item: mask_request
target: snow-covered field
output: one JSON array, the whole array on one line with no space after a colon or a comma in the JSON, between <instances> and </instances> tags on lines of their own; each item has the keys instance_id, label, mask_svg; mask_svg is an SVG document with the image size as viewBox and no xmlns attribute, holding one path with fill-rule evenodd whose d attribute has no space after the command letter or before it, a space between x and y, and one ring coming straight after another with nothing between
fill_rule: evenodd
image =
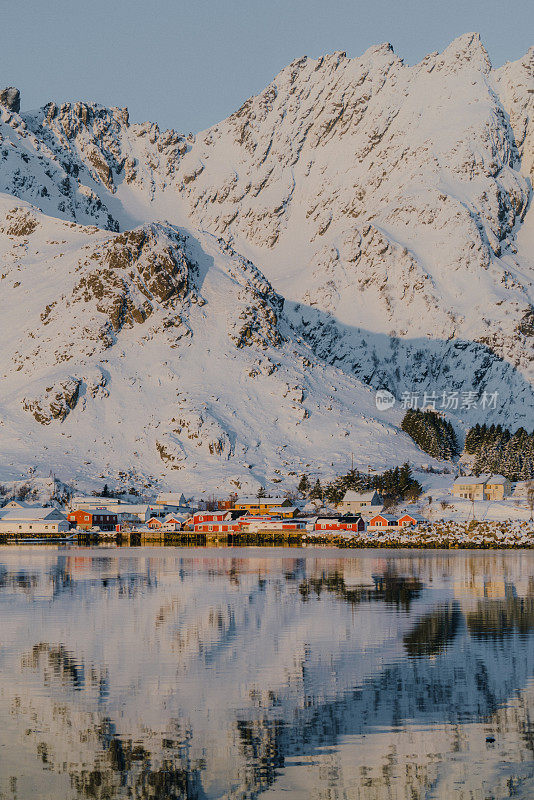
<instances>
[{"instance_id":1,"label":"snow-covered field","mask_svg":"<svg viewBox=\"0 0 534 800\"><path fill-rule=\"evenodd\" d=\"M427 519L432 522L439 520L465 522L474 519L481 521L488 520L509 521L528 521L530 517L530 511L527 505L526 497L522 496L520 491L513 492L512 496L501 501L476 501L455 497L452 493L452 484L455 476L447 475L437 475L419 472L414 475L423 486L423 493L417 504L418 511ZM520 489L524 482L517 485Z\"/></svg>"}]
</instances>

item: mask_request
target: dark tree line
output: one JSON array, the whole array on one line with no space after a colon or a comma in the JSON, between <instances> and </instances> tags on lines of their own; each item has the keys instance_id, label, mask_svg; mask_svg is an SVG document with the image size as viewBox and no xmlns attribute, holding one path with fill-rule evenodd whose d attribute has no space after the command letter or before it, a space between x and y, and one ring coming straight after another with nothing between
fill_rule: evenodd
<instances>
[{"instance_id":1,"label":"dark tree line","mask_svg":"<svg viewBox=\"0 0 534 800\"><path fill-rule=\"evenodd\" d=\"M323 487L318 478L313 485L306 475L302 476L298 485L299 491L312 499L324 499L331 503L337 504L342 500L347 490L365 491L374 490L381 494L386 504L408 499L415 499L421 494L422 488L420 483L413 478L409 464L405 463L402 467L396 467L379 474L371 475L352 469L344 475L338 477Z\"/></svg>"},{"instance_id":2,"label":"dark tree line","mask_svg":"<svg viewBox=\"0 0 534 800\"><path fill-rule=\"evenodd\" d=\"M401 425L402 430L409 434L416 444L425 452L438 459L450 459L459 454L459 447L453 426L450 422L432 410L409 409L403 419Z\"/></svg>"},{"instance_id":3,"label":"dark tree line","mask_svg":"<svg viewBox=\"0 0 534 800\"><path fill-rule=\"evenodd\" d=\"M465 444L465 452L475 456L473 468L474 474L489 473L500 473L512 481L534 479L534 431L529 434L524 428L520 428L514 433L500 425L484 425L476 424L467 434Z\"/></svg>"}]
</instances>

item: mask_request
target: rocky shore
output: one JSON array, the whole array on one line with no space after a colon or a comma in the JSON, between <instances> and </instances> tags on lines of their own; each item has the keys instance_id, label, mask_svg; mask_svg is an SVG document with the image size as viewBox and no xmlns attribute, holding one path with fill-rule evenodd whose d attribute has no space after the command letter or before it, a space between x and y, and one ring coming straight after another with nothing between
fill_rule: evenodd
<instances>
[{"instance_id":1,"label":"rocky shore","mask_svg":"<svg viewBox=\"0 0 534 800\"><path fill-rule=\"evenodd\" d=\"M373 532L368 531L356 534L344 535L323 535L318 532L312 532L303 536L303 543L318 545L334 545L338 547L363 548L371 547L376 548L475 549L534 548L534 522L516 521L479 521L473 520L465 523L446 521L430 523L408 530Z\"/></svg>"}]
</instances>

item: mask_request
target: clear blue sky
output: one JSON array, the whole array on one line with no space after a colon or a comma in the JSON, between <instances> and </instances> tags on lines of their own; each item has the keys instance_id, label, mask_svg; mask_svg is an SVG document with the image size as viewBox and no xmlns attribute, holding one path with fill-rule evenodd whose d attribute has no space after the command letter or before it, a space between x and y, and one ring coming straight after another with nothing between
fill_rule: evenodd
<instances>
[{"instance_id":1,"label":"clear blue sky","mask_svg":"<svg viewBox=\"0 0 534 800\"><path fill-rule=\"evenodd\" d=\"M3 4L0 26L0 86L15 85L21 90L23 111L43 105L48 101L86 99L109 105L129 106L132 121L152 120L186 133L199 131L229 115L249 96L262 90L280 69L302 54L314 57L337 50L346 50L349 56L357 56L374 43L391 41L397 54L412 64L429 52L443 49L456 36L469 31L479 31L495 66L520 57L534 42L534 0L367 0L189 0L83 0L11 0Z\"/></svg>"}]
</instances>

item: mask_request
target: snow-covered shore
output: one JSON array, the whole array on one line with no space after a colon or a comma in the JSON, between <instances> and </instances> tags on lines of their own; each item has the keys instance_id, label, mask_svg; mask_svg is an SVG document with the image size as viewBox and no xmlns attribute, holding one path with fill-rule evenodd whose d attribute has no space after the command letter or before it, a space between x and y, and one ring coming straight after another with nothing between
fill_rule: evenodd
<instances>
[{"instance_id":1,"label":"snow-covered shore","mask_svg":"<svg viewBox=\"0 0 534 800\"><path fill-rule=\"evenodd\" d=\"M534 522L512 520L496 521L473 521L463 523L444 521L425 524L410 530L374 532L368 531L356 534L325 535L317 531L306 535L304 541L308 544L331 544L342 547L432 548L466 548L534 548Z\"/></svg>"}]
</instances>

